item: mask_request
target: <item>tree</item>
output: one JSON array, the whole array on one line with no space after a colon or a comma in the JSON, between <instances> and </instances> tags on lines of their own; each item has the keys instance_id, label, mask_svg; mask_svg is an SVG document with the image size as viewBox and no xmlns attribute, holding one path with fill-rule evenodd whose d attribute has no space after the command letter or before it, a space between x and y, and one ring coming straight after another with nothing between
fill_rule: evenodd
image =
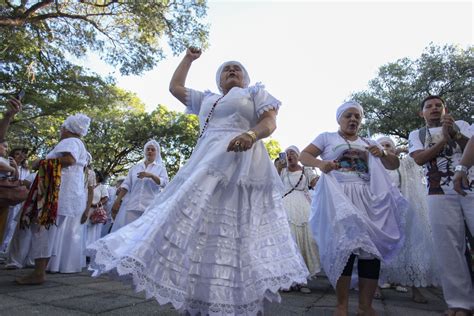
<instances>
[{"instance_id":1,"label":"tree","mask_svg":"<svg viewBox=\"0 0 474 316\"><path fill-rule=\"evenodd\" d=\"M6 0L0 6L0 29L9 36L2 37L1 52L6 48L12 49L19 44L23 48L34 52L35 60L24 61L28 64L32 62L40 63L51 56L60 57L64 51L78 58L85 56L88 51L99 53L107 63L119 67L122 74L138 74L145 70L151 70L164 56L161 41L166 37L173 53L180 53L190 44L205 46L208 33L207 26L201 22L207 12L206 2L202 0L184 0L142 1L92 0L69 1L51 0L33 1L23 0L22 2Z\"/></svg>"},{"instance_id":2,"label":"tree","mask_svg":"<svg viewBox=\"0 0 474 316\"><path fill-rule=\"evenodd\" d=\"M190 44L205 46L208 33L207 28L201 21L206 14L206 4L203 0L189 1L183 0L165 1L118 1L114 0L74 1L44 0L40 1L3 1L0 5L0 85L0 108L5 104L4 100L22 89L26 90L25 109L13 124L41 117L63 116L67 113L86 111L96 107L106 110L111 103L117 100L116 90L112 88L115 82L110 78L103 78L72 62L76 58L84 57L89 52L96 52L109 64L119 67L122 74L137 74L150 69L164 57L162 46L163 38L167 39L172 51L176 54L182 51Z\"/></svg>"},{"instance_id":3,"label":"tree","mask_svg":"<svg viewBox=\"0 0 474 316\"><path fill-rule=\"evenodd\" d=\"M463 49L452 45L438 46L432 44L427 47L419 58L414 60L405 58L384 65L379 68L378 76L370 81L368 90L354 93L352 97L363 105L365 114L364 132L377 133L396 136L407 141L410 132L426 124L418 115L421 100L428 95L440 95L445 99L449 111L455 118L470 122L474 115L473 97L474 93L473 77L474 79L474 46Z\"/></svg>"},{"instance_id":4,"label":"tree","mask_svg":"<svg viewBox=\"0 0 474 316\"><path fill-rule=\"evenodd\" d=\"M274 139L270 139L266 141L264 141L264 144L271 159L273 160L277 158L279 154L282 150L280 145L278 141Z\"/></svg>"}]
</instances>

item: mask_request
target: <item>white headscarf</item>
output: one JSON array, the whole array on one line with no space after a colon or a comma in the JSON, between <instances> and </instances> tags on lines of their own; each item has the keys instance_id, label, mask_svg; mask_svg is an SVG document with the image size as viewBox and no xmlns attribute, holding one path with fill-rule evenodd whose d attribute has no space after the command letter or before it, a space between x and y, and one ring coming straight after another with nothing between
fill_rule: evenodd
<instances>
[{"instance_id":1,"label":"white headscarf","mask_svg":"<svg viewBox=\"0 0 474 316\"><path fill-rule=\"evenodd\" d=\"M159 146L158 142L152 139L147 142L144 147L144 155L146 158L146 148L151 145L154 147L155 147L156 151L155 163L159 165L163 165L163 161L162 161L160 145Z\"/></svg>"},{"instance_id":2,"label":"white headscarf","mask_svg":"<svg viewBox=\"0 0 474 316\"><path fill-rule=\"evenodd\" d=\"M382 136L384 137L381 137L377 139L377 143L381 144L383 142L390 142L391 144L394 149L396 148L396 144L395 143L391 138L387 136Z\"/></svg>"},{"instance_id":3,"label":"white headscarf","mask_svg":"<svg viewBox=\"0 0 474 316\"><path fill-rule=\"evenodd\" d=\"M87 160L86 158L87 163L86 164L87 166L91 164L92 162L92 157L90 153L88 152L86 152L87 156Z\"/></svg>"},{"instance_id":4,"label":"white headscarf","mask_svg":"<svg viewBox=\"0 0 474 316\"><path fill-rule=\"evenodd\" d=\"M299 156L300 154L300 150L294 145L293 145L289 146L289 147L285 149L285 152L289 151L287 150L291 150L295 151Z\"/></svg>"},{"instance_id":5,"label":"white headscarf","mask_svg":"<svg viewBox=\"0 0 474 316\"><path fill-rule=\"evenodd\" d=\"M243 65L240 62L236 61L228 61L224 63L218 68L218 69L216 73L216 83L218 88L221 93L223 93L223 90L221 86L220 87L220 82L221 74L224 68L228 65L237 65L242 69L243 75L243 87L245 88L249 86L250 82L250 78L247 71Z\"/></svg>"},{"instance_id":6,"label":"white headscarf","mask_svg":"<svg viewBox=\"0 0 474 316\"><path fill-rule=\"evenodd\" d=\"M364 117L364 113L363 109L361 105L355 101L351 100L352 101L348 101L339 106L336 113L336 119L338 123L342 115L347 109L354 108L358 110L359 110L360 113L362 118Z\"/></svg>"},{"instance_id":7,"label":"white headscarf","mask_svg":"<svg viewBox=\"0 0 474 316\"><path fill-rule=\"evenodd\" d=\"M80 136L81 137L85 136L88 132L88 131L90 124L90 118L86 115L79 113L78 114L72 115L66 118L66 119L62 125L64 128L71 132Z\"/></svg>"}]
</instances>

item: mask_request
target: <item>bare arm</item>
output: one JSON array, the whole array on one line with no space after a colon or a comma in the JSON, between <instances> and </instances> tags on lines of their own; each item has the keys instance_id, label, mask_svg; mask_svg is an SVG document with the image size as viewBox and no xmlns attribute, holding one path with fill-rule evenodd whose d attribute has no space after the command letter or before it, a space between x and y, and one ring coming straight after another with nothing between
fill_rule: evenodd
<instances>
[{"instance_id":1,"label":"bare arm","mask_svg":"<svg viewBox=\"0 0 474 316\"><path fill-rule=\"evenodd\" d=\"M322 172L327 173L338 168L338 164L333 161L329 161L323 160L317 158L323 151L311 143L300 153L299 159L303 165L311 167L315 167L319 168Z\"/></svg>"},{"instance_id":2,"label":"bare arm","mask_svg":"<svg viewBox=\"0 0 474 316\"><path fill-rule=\"evenodd\" d=\"M20 101L16 99L13 98L9 100L9 108L5 113L4 111L3 117L0 121L0 141L2 141L5 139L9 125L15 114L17 114L20 110L21 112L22 105Z\"/></svg>"},{"instance_id":3,"label":"bare arm","mask_svg":"<svg viewBox=\"0 0 474 316\"><path fill-rule=\"evenodd\" d=\"M372 145L367 147L367 150L374 156L380 158L382 163L386 169L390 170L394 170L398 168L399 168L400 164L399 157L394 154L388 152L384 152L378 145Z\"/></svg>"},{"instance_id":4,"label":"bare arm","mask_svg":"<svg viewBox=\"0 0 474 316\"><path fill-rule=\"evenodd\" d=\"M472 136L468 142L464 150L464 151L460 164L464 166L470 167L474 165L474 136Z\"/></svg>"},{"instance_id":5,"label":"bare arm","mask_svg":"<svg viewBox=\"0 0 474 316\"><path fill-rule=\"evenodd\" d=\"M61 166L62 168L70 166L76 163L76 161L74 157L69 153L63 153L63 156L62 156L58 158L61 164Z\"/></svg>"},{"instance_id":6,"label":"bare arm","mask_svg":"<svg viewBox=\"0 0 474 316\"><path fill-rule=\"evenodd\" d=\"M422 150L418 150L411 153L410 155L418 165L422 166L428 162L436 158L438 155L443 149L447 142L445 138L444 138L439 142L437 143L432 147Z\"/></svg>"},{"instance_id":7,"label":"bare arm","mask_svg":"<svg viewBox=\"0 0 474 316\"><path fill-rule=\"evenodd\" d=\"M256 137L255 141L249 134L243 133L239 135L231 140L228 146L227 151L234 151L236 152L241 151L245 151L251 148L257 140L265 138L269 136L273 133L276 128L276 120L277 110L270 110L263 113L260 117L258 122L250 131L254 132ZM240 146L236 146L236 144L240 144Z\"/></svg>"},{"instance_id":8,"label":"bare arm","mask_svg":"<svg viewBox=\"0 0 474 316\"><path fill-rule=\"evenodd\" d=\"M186 105L186 91L185 84L186 78L190 68L193 61L200 57L201 53L200 49L192 48L188 48L186 54L176 69L170 81L169 90L174 97L175 97L185 105Z\"/></svg>"}]
</instances>

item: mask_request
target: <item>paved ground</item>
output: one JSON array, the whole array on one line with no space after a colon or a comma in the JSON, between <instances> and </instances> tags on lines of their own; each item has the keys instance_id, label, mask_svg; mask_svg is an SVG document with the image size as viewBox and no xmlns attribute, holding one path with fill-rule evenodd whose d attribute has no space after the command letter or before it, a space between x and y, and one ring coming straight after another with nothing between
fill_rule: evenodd
<instances>
[{"instance_id":1,"label":"paved ground","mask_svg":"<svg viewBox=\"0 0 474 316\"><path fill-rule=\"evenodd\" d=\"M26 274L32 270L6 270L0 264L0 315L46 315L51 316L62 315L179 315L170 305L161 306L153 299L146 300L143 293L134 293L129 287L105 277L91 278L86 270L79 274L50 274L46 283L40 286L17 286L13 281L15 277ZM298 292L282 293L282 304L265 304L265 315L271 316L296 315L331 315L336 301L335 293L325 277L320 277L309 284L314 293L308 294L302 294ZM429 300L428 304L415 304L410 299L410 292L406 294L397 293L393 290L383 290L384 300L375 301L375 308L379 315L408 316L441 315L445 308L440 289L430 288L421 290ZM352 312L354 316L357 305L357 292L352 291L350 300Z\"/></svg>"}]
</instances>

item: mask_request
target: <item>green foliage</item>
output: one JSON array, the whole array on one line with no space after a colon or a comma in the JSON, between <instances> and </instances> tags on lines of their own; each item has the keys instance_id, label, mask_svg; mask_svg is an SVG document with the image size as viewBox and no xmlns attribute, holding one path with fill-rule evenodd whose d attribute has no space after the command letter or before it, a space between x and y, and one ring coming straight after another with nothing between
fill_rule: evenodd
<instances>
[{"instance_id":1,"label":"green foliage","mask_svg":"<svg viewBox=\"0 0 474 316\"><path fill-rule=\"evenodd\" d=\"M202 22L207 12L206 2L202 0L138 1L91 0L77 1L41 0L43 1L3 1L0 5L0 28L7 36L3 37L0 52L6 49L24 51L24 64L48 62L49 58L64 57L62 53L66 52L78 58L85 56L88 51L93 51L101 55L106 62L119 68L122 74L137 74L153 68L164 56L162 46L163 37L167 39L173 53L179 54L189 45L205 47L208 34L207 26Z\"/></svg>"},{"instance_id":2,"label":"green foliage","mask_svg":"<svg viewBox=\"0 0 474 316\"><path fill-rule=\"evenodd\" d=\"M418 115L421 100L428 95L440 95L445 99L450 112L455 118L470 122L474 115L473 99L474 91L473 79L474 71L474 47L464 49L451 45L447 45L442 47L429 45L418 59L413 60L408 58L404 58L380 67L378 76L370 81L368 89L354 94L353 98L363 104L366 120L363 132L367 135L369 129L371 134L377 133L396 136L402 139L408 139L409 132L423 126L424 122Z\"/></svg>"},{"instance_id":3,"label":"green foliage","mask_svg":"<svg viewBox=\"0 0 474 316\"><path fill-rule=\"evenodd\" d=\"M273 160L277 158L280 152L282 152L281 146L280 145L278 141L274 139L270 139L266 141L264 141L264 144L271 159Z\"/></svg>"}]
</instances>

